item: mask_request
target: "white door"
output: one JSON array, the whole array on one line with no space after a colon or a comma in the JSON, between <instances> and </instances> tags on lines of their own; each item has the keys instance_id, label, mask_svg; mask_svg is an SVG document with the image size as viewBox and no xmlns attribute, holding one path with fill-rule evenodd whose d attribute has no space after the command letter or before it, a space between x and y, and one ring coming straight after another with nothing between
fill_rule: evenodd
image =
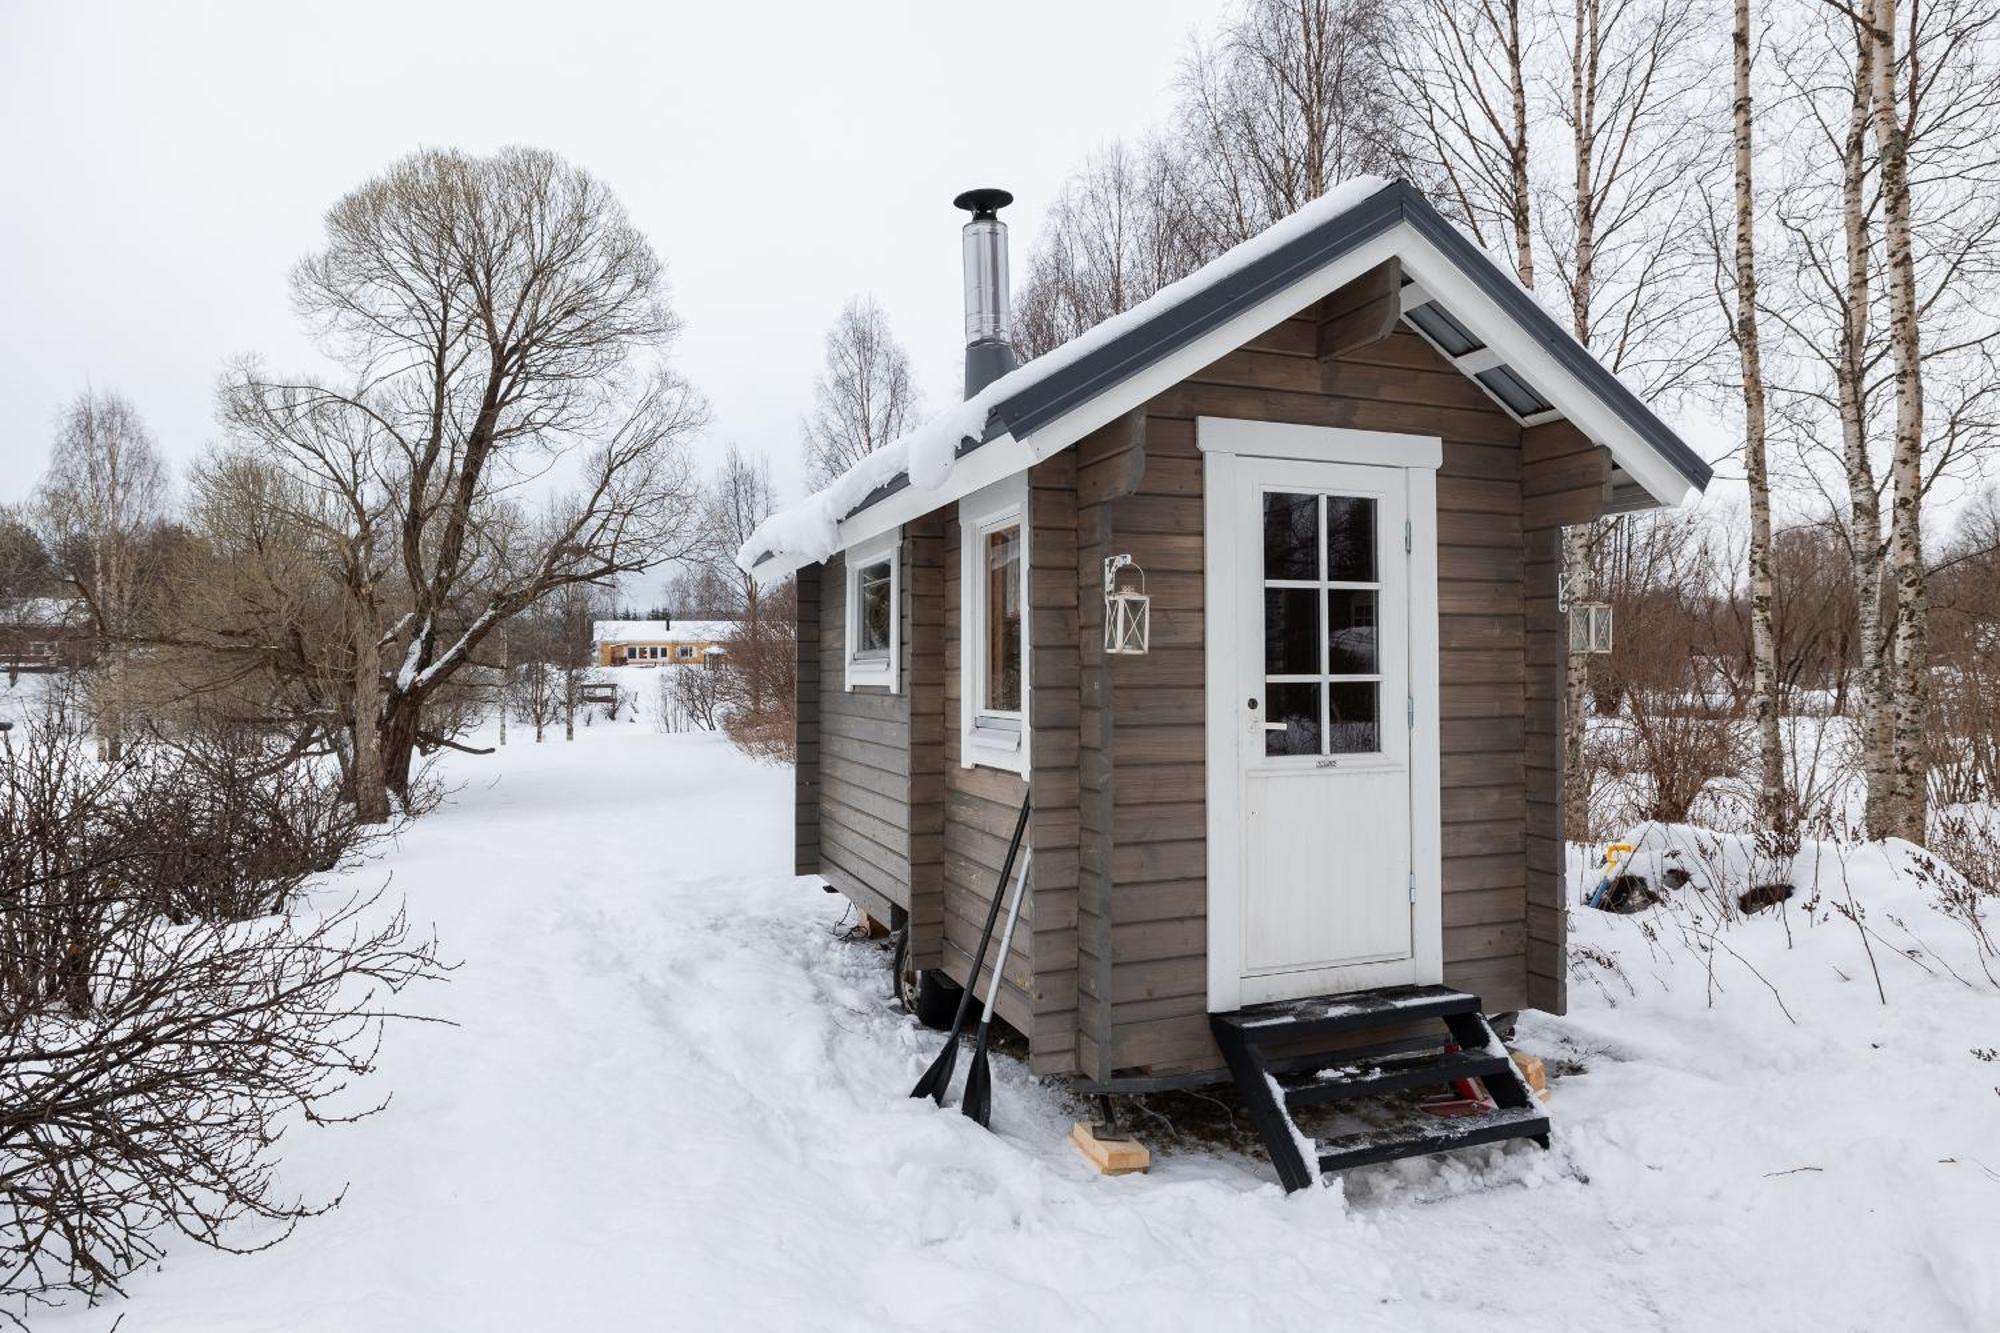
<instances>
[{"instance_id":1,"label":"white door","mask_svg":"<svg viewBox=\"0 0 2000 1333\"><path fill-rule=\"evenodd\" d=\"M1435 818L1435 764L1413 762L1418 690L1412 671L1413 641L1434 653L1434 610L1412 592L1416 545L1434 542L1429 504L1412 513L1412 469L1259 456L1209 457L1209 563L1210 688L1224 687L1225 700L1210 699L1211 793L1220 783L1232 789L1211 815L1211 913L1211 951L1211 1002L1220 1007L1439 979L1434 856L1420 874L1418 820ZM1432 475L1425 469L1421 499L1428 500ZM1418 770L1434 795L1423 800Z\"/></svg>"}]
</instances>

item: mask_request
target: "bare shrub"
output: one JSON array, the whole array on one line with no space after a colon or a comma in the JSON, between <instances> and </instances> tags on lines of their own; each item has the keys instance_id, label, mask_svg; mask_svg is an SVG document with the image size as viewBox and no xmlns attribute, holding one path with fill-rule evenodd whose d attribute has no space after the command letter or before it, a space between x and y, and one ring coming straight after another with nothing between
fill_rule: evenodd
<instances>
[{"instance_id":1,"label":"bare shrub","mask_svg":"<svg viewBox=\"0 0 2000 1333\"><path fill-rule=\"evenodd\" d=\"M326 781L297 765L274 766L236 738L161 747L156 739L134 743L121 764L93 763L79 731L50 714L14 734L0 770L0 1303L12 1318L71 1293L117 1292L126 1275L157 1260L175 1235L230 1252L267 1247L339 1200L294 1198L277 1189L274 1147L295 1115L313 1124L354 1120L381 1108L344 1095L372 1066L395 996L412 982L442 975L435 941L418 937L378 889L318 910L298 899L306 874L348 856L358 844ZM245 1234L244 1223L280 1223L277 1233Z\"/></svg>"},{"instance_id":2,"label":"bare shrub","mask_svg":"<svg viewBox=\"0 0 2000 1333\"><path fill-rule=\"evenodd\" d=\"M139 876L143 905L174 922L242 919L288 910L308 876L333 870L365 844L364 833L334 765L305 762L273 749L256 733L244 727L205 727L166 738L155 736L137 751L127 768L120 798L108 812L106 834Z\"/></svg>"},{"instance_id":3,"label":"bare shrub","mask_svg":"<svg viewBox=\"0 0 2000 1333\"><path fill-rule=\"evenodd\" d=\"M657 687L661 727L667 731L699 730L713 731L718 729L723 703L725 672L721 667L705 664L696 666L671 666L662 670Z\"/></svg>"}]
</instances>

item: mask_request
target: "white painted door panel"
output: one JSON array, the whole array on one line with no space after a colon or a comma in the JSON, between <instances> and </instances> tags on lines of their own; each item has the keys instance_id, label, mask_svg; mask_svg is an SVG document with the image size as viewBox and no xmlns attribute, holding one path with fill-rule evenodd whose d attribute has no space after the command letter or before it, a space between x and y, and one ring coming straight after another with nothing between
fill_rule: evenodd
<instances>
[{"instance_id":1,"label":"white painted door panel","mask_svg":"<svg viewBox=\"0 0 2000 1333\"><path fill-rule=\"evenodd\" d=\"M1244 457L1233 460L1232 529L1210 554L1228 559L1235 606L1231 642L1238 721L1236 759L1241 834L1239 959L1241 1004L1416 980L1412 887L1408 558L1405 549L1408 471L1398 468Z\"/></svg>"}]
</instances>

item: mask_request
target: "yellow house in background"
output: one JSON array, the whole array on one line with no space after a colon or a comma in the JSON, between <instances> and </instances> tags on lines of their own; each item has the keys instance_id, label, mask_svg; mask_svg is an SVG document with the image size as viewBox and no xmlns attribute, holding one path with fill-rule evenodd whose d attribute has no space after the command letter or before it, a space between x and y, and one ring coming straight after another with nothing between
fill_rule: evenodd
<instances>
[{"instance_id":1,"label":"yellow house in background","mask_svg":"<svg viewBox=\"0 0 2000 1333\"><path fill-rule=\"evenodd\" d=\"M725 651L725 642L736 629L735 620L602 620L594 622L593 639L598 666L606 667L627 665L648 666L706 663Z\"/></svg>"}]
</instances>

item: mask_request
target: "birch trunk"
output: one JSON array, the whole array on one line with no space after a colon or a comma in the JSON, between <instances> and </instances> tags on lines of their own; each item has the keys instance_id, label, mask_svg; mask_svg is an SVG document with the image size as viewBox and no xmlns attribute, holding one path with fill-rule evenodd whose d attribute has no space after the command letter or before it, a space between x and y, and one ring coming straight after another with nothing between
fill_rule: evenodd
<instances>
[{"instance_id":1,"label":"birch trunk","mask_svg":"<svg viewBox=\"0 0 2000 1333\"><path fill-rule=\"evenodd\" d=\"M1521 0L1507 0L1505 5L1509 95L1513 132L1508 146L1511 172L1511 222L1515 240L1517 274L1523 286L1532 290L1534 283L1534 268L1529 164L1528 109L1524 80L1521 26Z\"/></svg>"},{"instance_id":2,"label":"birch trunk","mask_svg":"<svg viewBox=\"0 0 2000 1333\"><path fill-rule=\"evenodd\" d=\"M1574 336L1587 348L1590 340L1596 233L1596 197L1592 185L1596 114L1596 68L1599 16L1597 0L1579 0L1576 6L1571 85L1576 224L1575 267L1569 290ZM1588 835L1590 790L1584 765L1589 697L1589 655L1571 650L1566 625L1563 633L1565 676L1563 723L1564 773L1564 837L1574 840ZM1567 593L1566 606L1590 598L1594 527L1586 525L1564 529L1562 569Z\"/></svg>"},{"instance_id":3,"label":"birch trunk","mask_svg":"<svg viewBox=\"0 0 2000 1333\"><path fill-rule=\"evenodd\" d=\"M1870 292L1868 261L1872 239L1866 192L1868 127L1873 72L1873 43L1858 26L1855 79L1843 154L1841 208L1846 272L1836 385L1849 503L1850 546L1856 594L1860 668L1862 763L1867 794L1863 820L1867 834L1875 839L1889 835L1894 784L1889 732L1891 660L1882 622L1883 544L1879 492L1869 448L1865 388Z\"/></svg>"},{"instance_id":4,"label":"birch trunk","mask_svg":"<svg viewBox=\"0 0 2000 1333\"><path fill-rule=\"evenodd\" d=\"M1879 158L1890 305L1890 344L1894 370L1896 421L1891 470L1893 488L1890 557L1897 596L1891 740L1893 800L1888 812L1891 833L1921 844L1927 835L1928 600L1922 541L1923 394L1907 145L1898 109L1895 40L1897 0L1870 0L1865 36L1872 51L1871 120Z\"/></svg>"},{"instance_id":5,"label":"birch trunk","mask_svg":"<svg viewBox=\"0 0 2000 1333\"><path fill-rule=\"evenodd\" d=\"M1758 326L1753 164L1750 0L1734 0L1733 62L1735 95L1733 109L1736 297L1735 332L1740 358L1745 419L1745 458L1750 507L1749 567L1753 666L1752 697L1760 750L1759 820L1762 827L1781 831L1790 827L1779 712L1771 566L1772 527L1766 441L1766 404Z\"/></svg>"}]
</instances>

